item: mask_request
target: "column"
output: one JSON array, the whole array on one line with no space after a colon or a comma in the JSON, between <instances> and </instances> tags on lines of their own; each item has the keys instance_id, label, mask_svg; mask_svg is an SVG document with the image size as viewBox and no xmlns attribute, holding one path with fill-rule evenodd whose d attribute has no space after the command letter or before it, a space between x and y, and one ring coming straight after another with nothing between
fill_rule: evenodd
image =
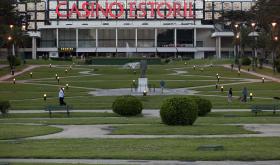
<instances>
[{"instance_id":1,"label":"column","mask_svg":"<svg viewBox=\"0 0 280 165\"><path fill-rule=\"evenodd\" d=\"M96 29L96 49L98 46L98 29Z\"/></svg>"},{"instance_id":2,"label":"column","mask_svg":"<svg viewBox=\"0 0 280 165\"><path fill-rule=\"evenodd\" d=\"M32 59L36 59L37 57L37 46L36 41L37 41L36 37L32 37Z\"/></svg>"},{"instance_id":3,"label":"column","mask_svg":"<svg viewBox=\"0 0 280 165\"><path fill-rule=\"evenodd\" d=\"M79 40L77 39L79 39L78 35L79 29L76 29L76 48L80 47L79 46Z\"/></svg>"},{"instance_id":4,"label":"column","mask_svg":"<svg viewBox=\"0 0 280 165\"><path fill-rule=\"evenodd\" d=\"M219 58L220 60L221 56L221 37L216 37L216 54L217 58Z\"/></svg>"}]
</instances>

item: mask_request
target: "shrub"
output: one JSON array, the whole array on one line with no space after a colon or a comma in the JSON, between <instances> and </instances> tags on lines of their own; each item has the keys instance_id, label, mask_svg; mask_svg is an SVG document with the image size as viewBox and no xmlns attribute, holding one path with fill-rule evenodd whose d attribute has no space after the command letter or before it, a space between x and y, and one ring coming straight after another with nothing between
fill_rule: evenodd
<instances>
[{"instance_id":1,"label":"shrub","mask_svg":"<svg viewBox=\"0 0 280 165\"><path fill-rule=\"evenodd\" d=\"M9 107L10 109L10 105L9 101L0 101L0 110L2 114L7 114L8 112Z\"/></svg>"},{"instance_id":2,"label":"shrub","mask_svg":"<svg viewBox=\"0 0 280 165\"><path fill-rule=\"evenodd\" d=\"M276 69L279 74L280 72L280 59L277 59L275 62Z\"/></svg>"},{"instance_id":3,"label":"shrub","mask_svg":"<svg viewBox=\"0 0 280 165\"><path fill-rule=\"evenodd\" d=\"M197 103L198 107L198 116L204 116L210 112L211 112L212 106L212 105L211 101L202 98L197 96L193 96L189 98L195 99L193 100Z\"/></svg>"},{"instance_id":4,"label":"shrub","mask_svg":"<svg viewBox=\"0 0 280 165\"><path fill-rule=\"evenodd\" d=\"M12 55L9 55L8 57L7 55L7 59L11 68L14 66L19 66L21 63L20 59L17 57Z\"/></svg>"},{"instance_id":5,"label":"shrub","mask_svg":"<svg viewBox=\"0 0 280 165\"><path fill-rule=\"evenodd\" d=\"M175 98L168 99L164 101L160 109L160 115L163 123L164 123L168 125L192 125L195 121L198 115L198 107L196 103L193 99L185 97L173 97Z\"/></svg>"},{"instance_id":6,"label":"shrub","mask_svg":"<svg viewBox=\"0 0 280 165\"><path fill-rule=\"evenodd\" d=\"M247 57L242 58L242 62L241 60L242 65L249 66L247 65L251 65L251 59Z\"/></svg>"},{"instance_id":7,"label":"shrub","mask_svg":"<svg viewBox=\"0 0 280 165\"><path fill-rule=\"evenodd\" d=\"M113 103L112 108L114 112L122 116L135 116L141 114L143 107L143 106L140 100L133 96L119 96Z\"/></svg>"}]
</instances>

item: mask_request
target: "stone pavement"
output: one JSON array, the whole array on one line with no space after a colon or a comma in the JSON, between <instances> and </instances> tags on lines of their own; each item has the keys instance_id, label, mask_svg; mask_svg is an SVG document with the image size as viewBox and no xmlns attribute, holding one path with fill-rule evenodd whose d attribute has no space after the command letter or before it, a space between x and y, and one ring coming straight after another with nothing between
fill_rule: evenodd
<instances>
[{"instance_id":1,"label":"stone pavement","mask_svg":"<svg viewBox=\"0 0 280 165\"><path fill-rule=\"evenodd\" d=\"M32 70L39 67L44 66L42 65L29 65L29 66L18 72L14 72L16 73L14 75L8 74L4 76L0 77L0 81L5 81L20 75L24 73Z\"/></svg>"},{"instance_id":2,"label":"stone pavement","mask_svg":"<svg viewBox=\"0 0 280 165\"><path fill-rule=\"evenodd\" d=\"M114 159L14 159L10 158L12 159L0 159L0 162L15 163L63 163L76 164L80 163L85 164L120 164L139 165L279 165L280 161L279 160L271 161L182 161L162 160L134 160Z\"/></svg>"},{"instance_id":3,"label":"stone pavement","mask_svg":"<svg viewBox=\"0 0 280 165\"><path fill-rule=\"evenodd\" d=\"M280 124L235 124L238 125L243 126L244 128L248 130L258 132L255 134L241 134L219 135L111 135L112 130L114 130L114 126L119 126L122 124L108 124L104 125L52 125L50 126L61 128L63 129L63 131L58 133L40 136L27 138L28 139L63 139L72 138L70 139L77 138L103 138L101 139L108 138L121 139L132 138L136 139L141 138L229 138L252 137L280 137Z\"/></svg>"},{"instance_id":4,"label":"stone pavement","mask_svg":"<svg viewBox=\"0 0 280 165\"><path fill-rule=\"evenodd\" d=\"M159 113L159 109L144 109L143 111L142 109L142 114L147 117L160 117ZM252 110L248 109L212 109L211 112L249 112ZM75 112L92 113L96 113L100 112L113 113L113 111L109 109L102 109L98 110L71 110L71 112ZM10 110L9 113L28 113L47 113L46 111L42 110Z\"/></svg>"},{"instance_id":5,"label":"stone pavement","mask_svg":"<svg viewBox=\"0 0 280 165\"><path fill-rule=\"evenodd\" d=\"M253 75L261 78L265 78L265 79L280 83L280 79L278 78L277 78L270 76L262 74L257 73L253 71L249 71L242 69L241 68L241 72ZM229 65L222 65L226 68L231 69L231 66ZM235 68L233 69L237 71L238 69L239 68Z\"/></svg>"}]
</instances>

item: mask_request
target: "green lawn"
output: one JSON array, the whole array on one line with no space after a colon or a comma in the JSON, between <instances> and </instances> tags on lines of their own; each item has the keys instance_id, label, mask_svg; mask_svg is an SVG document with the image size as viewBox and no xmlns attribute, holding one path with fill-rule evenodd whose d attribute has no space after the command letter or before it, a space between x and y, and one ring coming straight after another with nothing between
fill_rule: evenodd
<instances>
[{"instance_id":1,"label":"green lawn","mask_svg":"<svg viewBox=\"0 0 280 165\"><path fill-rule=\"evenodd\" d=\"M28 137L44 135L55 133L62 131L62 129L54 127L49 126L35 125L28 125L10 124L1 124L0 127L0 140L13 139L23 138Z\"/></svg>"},{"instance_id":2,"label":"green lawn","mask_svg":"<svg viewBox=\"0 0 280 165\"><path fill-rule=\"evenodd\" d=\"M269 138L217 138L211 139L207 138L187 139L126 139L67 139L45 140L32 140L0 142L0 157L5 158L86 158L96 159L100 158L111 159L136 159L167 160L279 160L280 156L279 147L280 147L279 138L267 137ZM202 145L207 145L210 144L216 144L223 145L225 149L224 151L198 151L197 148Z\"/></svg>"},{"instance_id":3,"label":"green lawn","mask_svg":"<svg viewBox=\"0 0 280 165\"><path fill-rule=\"evenodd\" d=\"M99 88L105 89L112 88L130 88L133 80L137 80L139 76L139 69L135 75L130 69L125 69L121 66L98 66L74 65L70 71L69 68L72 62L57 62L57 64L68 64L50 68L46 66L34 69L32 78L30 77L29 72L17 77L16 80L27 80L26 84L0 83L0 100L10 100L12 104L12 109L43 109L46 104L58 104L57 93L59 87L69 84L70 88L64 93L66 94L65 101L73 105L75 109L110 109L113 101L117 97L109 96L98 97L90 95L89 92ZM264 104L279 103L271 98L279 95L280 91L280 87L278 83L271 82L261 83L260 78L247 74L243 74L239 77L236 72L232 72L228 69L218 66L204 66L204 64L220 64L221 61L227 63L230 61L200 60L195 60L185 65L181 62L177 62L164 65L150 65L148 69L147 74L150 84L158 88L160 80L166 80L166 88L184 88L193 87L193 90L198 91L197 95L202 96L212 101L214 108L220 108L224 109L229 108L250 108L251 105L257 103ZM149 96L147 97L139 97L143 103L145 108L160 108L162 101L173 96ZM241 96L242 88L246 86L254 95L254 97L259 97L250 102L245 104L240 102L237 98ZM233 89L235 100L231 103L227 103L227 91L231 86ZM215 89L217 72L221 77L220 84L224 85L224 92ZM243 78L247 78L260 80L260 83L232 84L230 83L242 83L247 80ZM55 73L60 77L60 84L55 79ZM179 75L173 74L177 71L183 71L186 72ZM47 102L43 101L43 95L47 93ZM51 61L36 61L39 63L48 63ZM197 69L193 70L193 65L197 65ZM203 72L199 71L201 67L205 68ZM65 69L69 69L67 75Z\"/></svg>"},{"instance_id":4,"label":"green lawn","mask_svg":"<svg viewBox=\"0 0 280 165\"><path fill-rule=\"evenodd\" d=\"M199 125L197 124L193 126L168 126L161 124L153 124L151 125L128 125L112 126L113 130L112 134L117 135L215 135L236 134L249 134L254 133L256 132L249 131L240 126L217 125Z\"/></svg>"}]
</instances>

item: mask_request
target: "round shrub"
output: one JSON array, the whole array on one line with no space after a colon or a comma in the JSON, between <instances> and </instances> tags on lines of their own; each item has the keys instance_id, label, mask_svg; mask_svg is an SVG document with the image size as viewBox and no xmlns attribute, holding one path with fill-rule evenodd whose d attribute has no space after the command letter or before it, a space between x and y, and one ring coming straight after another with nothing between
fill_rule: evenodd
<instances>
[{"instance_id":1,"label":"round shrub","mask_svg":"<svg viewBox=\"0 0 280 165\"><path fill-rule=\"evenodd\" d=\"M198 116L204 116L210 112L211 112L212 106L211 100L210 102L209 100L196 96L191 96L193 97L189 97L191 98L197 103L198 107Z\"/></svg>"},{"instance_id":2,"label":"round shrub","mask_svg":"<svg viewBox=\"0 0 280 165\"><path fill-rule=\"evenodd\" d=\"M195 121L198 115L198 107L196 103L193 99L185 97L173 97L175 98L168 99L164 101L160 109L160 115L163 123L164 123L168 125L192 125Z\"/></svg>"},{"instance_id":3,"label":"round shrub","mask_svg":"<svg viewBox=\"0 0 280 165\"><path fill-rule=\"evenodd\" d=\"M247 65L251 65L251 59L247 57L242 58L242 62L241 60L242 65L249 66Z\"/></svg>"},{"instance_id":4,"label":"round shrub","mask_svg":"<svg viewBox=\"0 0 280 165\"><path fill-rule=\"evenodd\" d=\"M10 101L0 101L0 110L2 114L7 114L8 112L8 110L11 106L9 102Z\"/></svg>"},{"instance_id":5,"label":"round shrub","mask_svg":"<svg viewBox=\"0 0 280 165\"><path fill-rule=\"evenodd\" d=\"M133 116L141 114L143 107L143 106L140 100L133 96L119 96L113 103L112 108L114 112L122 116Z\"/></svg>"}]
</instances>

